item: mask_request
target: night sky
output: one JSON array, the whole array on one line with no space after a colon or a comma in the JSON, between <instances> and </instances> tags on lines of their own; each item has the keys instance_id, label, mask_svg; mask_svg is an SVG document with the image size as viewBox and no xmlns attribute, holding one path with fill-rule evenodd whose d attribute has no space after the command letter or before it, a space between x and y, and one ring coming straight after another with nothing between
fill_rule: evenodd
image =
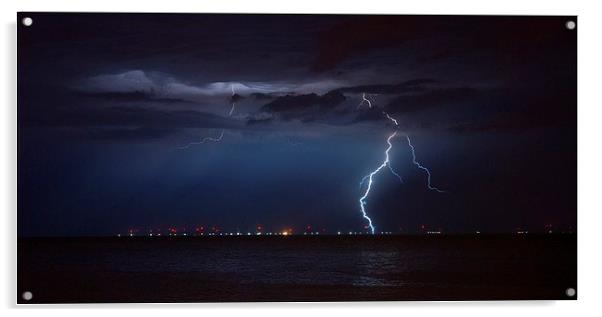
<instances>
[{"instance_id":1,"label":"night sky","mask_svg":"<svg viewBox=\"0 0 602 317\"><path fill-rule=\"evenodd\" d=\"M411 152L404 136L392 139L391 166L403 177L403 184L386 170L376 175L366 208L378 231L417 232L420 225L449 232L512 232L518 227L541 232L547 223L559 230L576 229L576 145L577 135L576 30L568 30L564 24L572 17L253 15L151 14L32 14L33 26L18 25L18 231L20 236L108 235L136 228L218 226L227 231L252 231L258 223L273 231L292 226L297 233L308 225L331 232L364 230L358 200L364 192L359 181L383 162L387 136L396 130L383 111L399 120L399 134L407 133L415 146L417 160L432 171L432 184L446 191L439 193L427 189L425 173L412 164ZM218 138L223 130L221 141L186 146L207 137ZM368 95L374 107L360 106L363 92Z\"/></svg>"}]
</instances>

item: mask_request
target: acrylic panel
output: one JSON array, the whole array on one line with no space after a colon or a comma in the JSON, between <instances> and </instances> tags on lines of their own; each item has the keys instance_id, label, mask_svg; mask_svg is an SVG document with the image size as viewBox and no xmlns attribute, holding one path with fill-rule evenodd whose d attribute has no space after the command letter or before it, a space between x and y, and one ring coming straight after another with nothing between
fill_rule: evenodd
<instances>
[{"instance_id":1,"label":"acrylic panel","mask_svg":"<svg viewBox=\"0 0 602 317\"><path fill-rule=\"evenodd\" d=\"M68 13L18 12L18 149L17 302L22 303L461 300L557 300L577 298L577 187L576 183L577 129L577 18L573 16L487 16Z\"/></svg>"}]
</instances>

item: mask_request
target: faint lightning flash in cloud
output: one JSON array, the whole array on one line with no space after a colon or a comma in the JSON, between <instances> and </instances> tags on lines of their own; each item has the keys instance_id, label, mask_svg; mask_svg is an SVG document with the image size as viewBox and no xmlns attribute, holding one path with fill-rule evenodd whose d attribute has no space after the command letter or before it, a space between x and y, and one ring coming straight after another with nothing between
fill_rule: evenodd
<instances>
[{"instance_id":1,"label":"faint lightning flash in cloud","mask_svg":"<svg viewBox=\"0 0 602 317\"><path fill-rule=\"evenodd\" d=\"M184 146L178 147L175 149L182 150L187 149L192 146L195 145L203 144L207 142L219 142L222 140L224 133L224 129L222 129L219 136L217 138L209 137L205 137L200 140L201 141L195 142L191 142Z\"/></svg>"},{"instance_id":2,"label":"faint lightning flash in cloud","mask_svg":"<svg viewBox=\"0 0 602 317\"><path fill-rule=\"evenodd\" d=\"M368 221L368 225L373 235L375 232L375 228L371 219L366 212L366 202L371 190L373 182L373 177L379 173L384 167L388 167L391 173L397 177L402 182L403 182L402 178L392 167L390 163L389 153L393 146L391 140L397 136L399 125L398 121L383 110L382 114L395 125L396 129L392 134L388 136L387 141L388 146L385 151L385 158L381 165L379 166L369 174L363 177L360 183L360 188L362 188L364 183L368 184L363 195L359 200L362 217ZM441 193L445 192L431 185L431 175L430 170L419 163L416 158L415 149L408 135L404 133L408 142L412 155L412 163L427 174L427 188ZM366 102L371 109L372 107L370 100L366 98L366 94L362 93L362 101L358 106L358 108Z\"/></svg>"},{"instance_id":3,"label":"faint lightning flash in cloud","mask_svg":"<svg viewBox=\"0 0 602 317\"><path fill-rule=\"evenodd\" d=\"M368 97L367 99L366 93L362 93L362 100L358 105L356 109L359 109L362 105L367 104L369 108L372 108L372 103L370 99Z\"/></svg>"},{"instance_id":4,"label":"faint lightning flash in cloud","mask_svg":"<svg viewBox=\"0 0 602 317\"><path fill-rule=\"evenodd\" d=\"M235 103L234 98L235 94L236 94L234 89L234 85L231 85L232 95L231 109L230 110L228 116L232 116L233 113L235 109Z\"/></svg>"},{"instance_id":5,"label":"faint lightning flash in cloud","mask_svg":"<svg viewBox=\"0 0 602 317\"><path fill-rule=\"evenodd\" d=\"M399 126L398 121L390 116L389 114L383 111L383 114L397 126Z\"/></svg>"},{"instance_id":6,"label":"faint lightning flash in cloud","mask_svg":"<svg viewBox=\"0 0 602 317\"><path fill-rule=\"evenodd\" d=\"M198 145L203 144L207 142L219 142L222 140L225 130L226 129L222 129L220 133L219 137L215 138L211 137L205 137L200 140L201 141L195 142L191 142L184 146L179 147L175 148L178 150L182 150L187 149L192 146L194 145ZM235 103L233 97L232 100L232 105L230 110L227 117L231 117L235 109ZM235 95L234 85L231 85L232 97L236 96Z\"/></svg>"}]
</instances>

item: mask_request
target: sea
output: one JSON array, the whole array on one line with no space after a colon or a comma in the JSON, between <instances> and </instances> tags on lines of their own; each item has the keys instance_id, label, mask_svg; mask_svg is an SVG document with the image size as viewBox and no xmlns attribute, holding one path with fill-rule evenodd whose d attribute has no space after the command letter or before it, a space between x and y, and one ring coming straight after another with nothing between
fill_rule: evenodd
<instances>
[{"instance_id":1,"label":"sea","mask_svg":"<svg viewBox=\"0 0 602 317\"><path fill-rule=\"evenodd\" d=\"M327 236L231 236L171 237L19 238L17 250L17 303L95 303L194 302L369 301L436 300L554 300L577 299L576 292L566 292L569 288L577 290L577 251L576 234L478 235L423 235ZM21 295L30 291L31 298L27 300Z\"/></svg>"}]
</instances>

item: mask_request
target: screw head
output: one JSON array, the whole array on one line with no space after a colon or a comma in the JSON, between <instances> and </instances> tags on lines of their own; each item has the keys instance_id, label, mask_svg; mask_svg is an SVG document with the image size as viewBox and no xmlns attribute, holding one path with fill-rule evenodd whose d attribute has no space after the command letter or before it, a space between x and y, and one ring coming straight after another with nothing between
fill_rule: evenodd
<instances>
[{"instance_id":1,"label":"screw head","mask_svg":"<svg viewBox=\"0 0 602 317\"><path fill-rule=\"evenodd\" d=\"M33 23L33 19L29 17L26 17L22 19L22 24L25 26L31 26Z\"/></svg>"},{"instance_id":2,"label":"screw head","mask_svg":"<svg viewBox=\"0 0 602 317\"><path fill-rule=\"evenodd\" d=\"M33 297L33 296L32 292L28 291L26 291L22 293L22 298L27 301L31 300Z\"/></svg>"},{"instance_id":3,"label":"screw head","mask_svg":"<svg viewBox=\"0 0 602 317\"><path fill-rule=\"evenodd\" d=\"M576 25L576 23L574 21L570 20L568 21L567 21L565 25L567 29L571 30L575 29Z\"/></svg>"},{"instance_id":4,"label":"screw head","mask_svg":"<svg viewBox=\"0 0 602 317\"><path fill-rule=\"evenodd\" d=\"M573 288L567 288L565 292L568 297L574 297L576 293L576 290Z\"/></svg>"}]
</instances>

